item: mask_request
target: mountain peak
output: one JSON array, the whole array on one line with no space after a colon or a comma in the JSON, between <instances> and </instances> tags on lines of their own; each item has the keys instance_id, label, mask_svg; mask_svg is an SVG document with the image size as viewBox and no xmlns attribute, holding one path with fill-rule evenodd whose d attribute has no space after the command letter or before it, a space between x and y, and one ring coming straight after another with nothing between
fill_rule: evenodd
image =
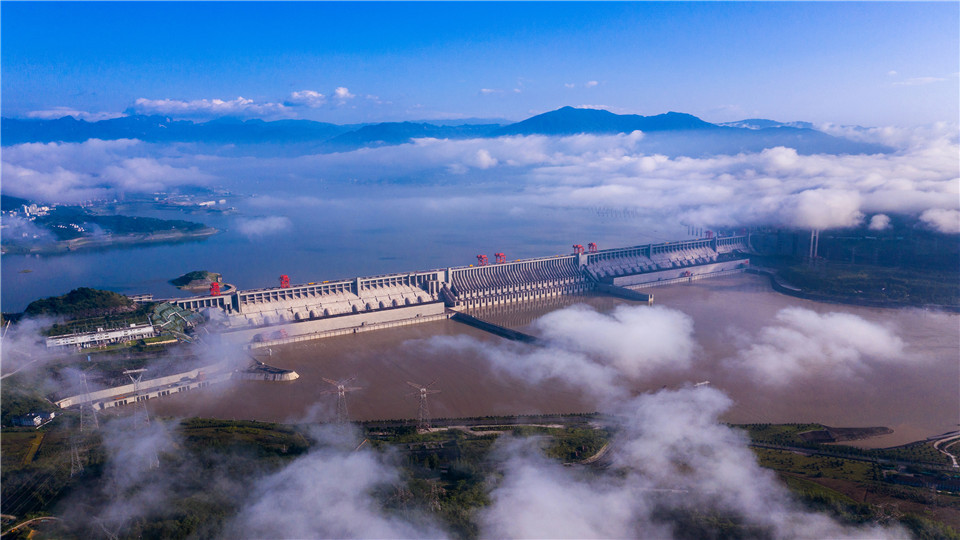
<instances>
[{"instance_id":1,"label":"mountain peak","mask_svg":"<svg viewBox=\"0 0 960 540\"><path fill-rule=\"evenodd\" d=\"M570 135L584 133L604 134L627 133L638 130L643 131L673 131L716 128L715 125L705 122L693 115L675 112L652 116L628 115L620 115L603 109L587 108L577 108L570 106L565 106L556 110L547 112L517 123L506 126L496 131L494 135L526 135L531 134L554 135Z\"/></svg>"}]
</instances>

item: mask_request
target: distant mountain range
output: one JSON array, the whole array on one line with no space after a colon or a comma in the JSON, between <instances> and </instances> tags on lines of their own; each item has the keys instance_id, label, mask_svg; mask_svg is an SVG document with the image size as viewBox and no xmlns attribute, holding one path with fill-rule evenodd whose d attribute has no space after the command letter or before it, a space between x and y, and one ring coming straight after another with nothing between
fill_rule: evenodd
<instances>
[{"instance_id":1,"label":"distant mountain range","mask_svg":"<svg viewBox=\"0 0 960 540\"><path fill-rule=\"evenodd\" d=\"M153 142L192 142L218 144L309 144L311 151L342 151L366 147L403 144L417 138L459 139L535 135L615 134L642 131L645 135L642 143L644 151L678 155L705 155L756 151L775 146L791 147L804 154L818 153L849 154L890 152L890 148L835 137L813 129L813 125L805 122L782 123L763 119L753 119L717 124L706 122L693 115L673 112L652 116L620 115L605 110L565 107L510 124L447 122L392 122L369 124L340 125L306 120L288 120L270 121L223 118L201 123L158 116L134 115L88 123L71 117L50 120L3 118L0 122L0 142L5 146L30 142L79 142L93 138L107 140L127 138Z\"/></svg>"}]
</instances>

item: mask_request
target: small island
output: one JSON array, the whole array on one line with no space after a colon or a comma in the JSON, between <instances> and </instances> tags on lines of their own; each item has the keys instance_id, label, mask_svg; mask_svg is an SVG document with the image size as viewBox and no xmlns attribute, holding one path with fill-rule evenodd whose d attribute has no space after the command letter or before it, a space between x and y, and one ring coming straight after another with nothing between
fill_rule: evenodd
<instances>
[{"instance_id":1,"label":"small island","mask_svg":"<svg viewBox=\"0 0 960 540\"><path fill-rule=\"evenodd\" d=\"M222 283L222 278L221 274L203 270L189 272L177 278L168 281L181 290L203 290L208 289L213 282Z\"/></svg>"}]
</instances>

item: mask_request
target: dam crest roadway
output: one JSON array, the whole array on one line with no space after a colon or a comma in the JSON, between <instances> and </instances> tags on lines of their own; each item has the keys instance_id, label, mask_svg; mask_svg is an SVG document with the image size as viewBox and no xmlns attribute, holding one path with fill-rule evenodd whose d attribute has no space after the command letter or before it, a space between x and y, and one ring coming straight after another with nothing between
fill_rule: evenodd
<instances>
[{"instance_id":1,"label":"dam crest roadway","mask_svg":"<svg viewBox=\"0 0 960 540\"><path fill-rule=\"evenodd\" d=\"M591 243L589 251L575 244L573 254L507 261L501 252L497 254L497 262L488 265L486 256L477 256L480 264L291 286L288 280L281 279L281 287L244 290L172 300L177 306L197 312L216 310L224 314L222 340L257 347L449 318L458 311L493 309L519 303L537 303L561 296L598 292L652 304L654 295L636 290L658 285L678 283L743 271L749 263L748 254L752 252L748 235L696 239L601 250Z\"/></svg>"}]
</instances>

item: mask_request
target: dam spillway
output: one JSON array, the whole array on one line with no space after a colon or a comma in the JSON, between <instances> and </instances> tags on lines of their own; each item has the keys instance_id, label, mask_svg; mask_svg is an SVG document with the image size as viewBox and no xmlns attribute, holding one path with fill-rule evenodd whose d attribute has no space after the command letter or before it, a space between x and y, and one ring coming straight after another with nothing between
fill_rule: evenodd
<instances>
[{"instance_id":1,"label":"dam spillway","mask_svg":"<svg viewBox=\"0 0 960 540\"><path fill-rule=\"evenodd\" d=\"M196 311L215 309L223 312L223 331L233 334L235 340L257 344L287 342L294 337L322 337L450 317L450 312L481 309L520 303L540 302L561 296L597 292L608 293L617 290L638 296L625 288L644 288L662 284L690 281L743 269L748 264L749 236L742 235L688 240L584 252L581 246L572 254L404 273L249 290L236 290L228 294L200 296L173 300L181 308Z\"/></svg>"}]
</instances>

